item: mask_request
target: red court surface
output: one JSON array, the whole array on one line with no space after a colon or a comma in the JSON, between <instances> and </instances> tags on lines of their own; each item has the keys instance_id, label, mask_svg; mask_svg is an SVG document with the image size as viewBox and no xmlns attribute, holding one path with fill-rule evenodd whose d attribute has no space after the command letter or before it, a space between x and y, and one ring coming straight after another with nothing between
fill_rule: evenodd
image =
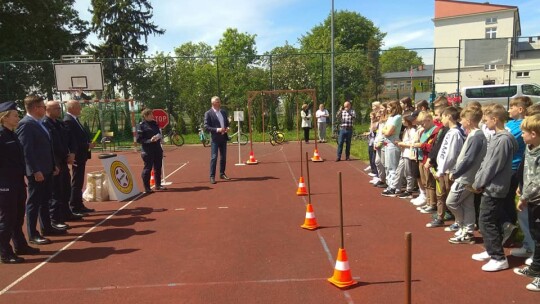
<instances>
[{"instance_id":1,"label":"red court surface","mask_svg":"<svg viewBox=\"0 0 540 304\"><path fill-rule=\"evenodd\" d=\"M298 142L291 142L276 147L266 144L253 145L258 165L234 166L238 161L237 146L229 146L227 175L233 180L209 184L209 149L201 145L167 149L165 159L167 180L172 182L168 191L155 193L124 202L113 201L87 203L98 211L79 222L71 222L73 228L67 236L53 237L53 244L41 246L43 255L27 256L27 263L16 265L0 265L0 303L300 303L405 303L405 231L413 234L412 303L540 303L540 294L527 291L524 286L531 280L516 275L510 270L493 273L481 272L482 263L474 261L469 256L484 250L481 245L451 245L447 241L451 234L440 228L424 228L431 216L421 214L406 200L381 197L381 190L368 184L369 177L362 171L366 165L358 160L335 162L335 148L324 144L319 146L319 151L325 162L309 164L312 205L320 228L314 231L301 229L305 216L307 197L296 196L300 171L300 155ZM361 283L357 286L344 291L326 282L332 275L340 243L338 185L337 172L342 172L345 244L353 277ZM124 152L139 185L142 162L138 153ZM87 171L96 171L102 167L95 156L89 164ZM523 259L509 257L511 267L521 266ZM248 160L248 146L243 146L242 161ZM314 147L312 143L304 146L312 157Z\"/></svg>"}]
</instances>

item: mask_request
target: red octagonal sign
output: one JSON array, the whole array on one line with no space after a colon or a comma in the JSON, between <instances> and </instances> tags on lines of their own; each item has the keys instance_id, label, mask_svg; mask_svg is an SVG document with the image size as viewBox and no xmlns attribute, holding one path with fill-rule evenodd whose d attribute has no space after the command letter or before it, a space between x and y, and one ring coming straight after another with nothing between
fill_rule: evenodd
<instances>
[{"instance_id":1,"label":"red octagonal sign","mask_svg":"<svg viewBox=\"0 0 540 304\"><path fill-rule=\"evenodd\" d=\"M152 112L153 116L159 127L161 129L165 128L169 123L169 117L166 111L162 109L153 109Z\"/></svg>"}]
</instances>

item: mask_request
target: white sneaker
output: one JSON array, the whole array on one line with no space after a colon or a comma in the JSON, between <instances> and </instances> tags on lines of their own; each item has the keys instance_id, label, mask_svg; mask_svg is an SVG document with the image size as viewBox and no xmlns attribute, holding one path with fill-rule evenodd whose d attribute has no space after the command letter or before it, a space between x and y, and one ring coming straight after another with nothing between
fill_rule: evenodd
<instances>
[{"instance_id":1,"label":"white sneaker","mask_svg":"<svg viewBox=\"0 0 540 304\"><path fill-rule=\"evenodd\" d=\"M371 173L368 173L368 176L372 177L376 177L377 175L373 173L369 172Z\"/></svg>"},{"instance_id":2,"label":"white sneaker","mask_svg":"<svg viewBox=\"0 0 540 304\"><path fill-rule=\"evenodd\" d=\"M502 260L498 260L490 259L489 262L482 266L481 270L488 272L500 271L501 270L508 269L509 267L507 259L506 258Z\"/></svg>"},{"instance_id":3,"label":"white sneaker","mask_svg":"<svg viewBox=\"0 0 540 304\"><path fill-rule=\"evenodd\" d=\"M380 180L378 177L374 177L369 183L374 184L378 183Z\"/></svg>"},{"instance_id":4,"label":"white sneaker","mask_svg":"<svg viewBox=\"0 0 540 304\"><path fill-rule=\"evenodd\" d=\"M512 249L510 252L511 255L516 257L520 257L527 258L532 256L533 255L533 251L527 248L523 247L520 248Z\"/></svg>"},{"instance_id":5,"label":"white sneaker","mask_svg":"<svg viewBox=\"0 0 540 304\"><path fill-rule=\"evenodd\" d=\"M426 204L426 197L423 195L419 195L418 197L412 200L411 201L412 204L416 206L421 206L425 204Z\"/></svg>"},{"instance_id":6,"label":"white sneaker","mask_svg":"<svg viewBox=\"0 0 540 304\"><path fill-rule=\"evenodd\" d=\"M527 259L526 259L525 263L527 266L531 266L532 262L532 257L531 257Z\"/></svg>"},{"instance_id":7,"label":"white sneaker","mask_svg":"<svg viewBox=\"0 0 540 304\"><path fill-rule=\"evenodd\" d=\"M491 259L491 256L486 252L488 251L483 251L483 252L476 254L474 254L471 256L473 260L480 261L486 261Z\"/></svg>"},{"instance_id":8,"label":"white sneaker","mask_svg":"<svg viewBox=\"0 0 540 304\"><path fill-rule=\"evenodd\" d=\"M363 170L366 172L370 172L371 171L371 167L369 166L368 166Z\"/></svg>"}]
</instances>

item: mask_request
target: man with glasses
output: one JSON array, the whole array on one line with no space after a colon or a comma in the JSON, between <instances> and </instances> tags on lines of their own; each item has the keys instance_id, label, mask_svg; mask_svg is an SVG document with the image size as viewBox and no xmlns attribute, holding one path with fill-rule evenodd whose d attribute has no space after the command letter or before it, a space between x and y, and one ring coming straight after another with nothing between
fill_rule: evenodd
<instances>
[{"instance_id":1,"label":"man with glasses","mask_svg":"<svg viewBox=\"0 0 540 304\"><path fill-rule=\"evenodd\" d=\"M19 139L23 147L26 165L26 174L28 182L28 198L26 208L27 231L30 243L38 245L49 244L51 241L43 236L65 234L66 230L58 230L51 225L49 209L49 202L52 190L51 185L53 175L58 174L58 169L55 165L53 154L51 134L43 124L41 120L45 114L45 106L43 98L35 95L31 95L24 98L24 103L27 114L21 120L16 132ZM36 228L38 216L40 221L41 235Z\"/></svg>"}]
</instances>

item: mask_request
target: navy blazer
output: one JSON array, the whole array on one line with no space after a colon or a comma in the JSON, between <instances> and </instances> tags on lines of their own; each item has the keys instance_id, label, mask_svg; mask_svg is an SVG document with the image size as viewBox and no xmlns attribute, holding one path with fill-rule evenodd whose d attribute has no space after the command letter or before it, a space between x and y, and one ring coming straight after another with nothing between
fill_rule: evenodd
<instances>
[{"instance_id":1,"label":"navy blazer","mask_svg":"<svg viewBox=\"0 0 540 304\"><path fill-rule=\"evenodd\" d=\"M53 155L52 142L49 134L38 124L42 123L37 121L26 114L19 123L16 133L22 145L26 164L26 175L30 176L37 172L42 172L43 175L48 175L53 173L55 164Z\"/></svg>"},{"instance_id":2,"label":"navy blazer","mask_svg":"<svg viewBox=\"0 0 540 304\"><path fill-rule=\"evenodd\" d=\"M217 129L221 127L218 117L214 110L210 109L205 113L204 120L204 124L205 130L211 133L211 137L213 142L219 143L228 142L228 135L226 132L225 134L217 133ZM224 109L220 109L219 114L221 114L224 122L225 128L229 128L229 123L227 113Z\"/></svg>"},{"instance_id":3,"label":"navy blazer","mask_svg":"<svg viewBox=\"0 0 540 304\"><path fill-rule=\"evenodd\" d=\"M75 154L75 160L78 162L86 162L90 158L89 145L90 141L88 133L82 127L72 116L66 113L64 117L64 123L68 131L69 135L68 142L68 146L71 153Z\"/></svg>"}]
</instances>

